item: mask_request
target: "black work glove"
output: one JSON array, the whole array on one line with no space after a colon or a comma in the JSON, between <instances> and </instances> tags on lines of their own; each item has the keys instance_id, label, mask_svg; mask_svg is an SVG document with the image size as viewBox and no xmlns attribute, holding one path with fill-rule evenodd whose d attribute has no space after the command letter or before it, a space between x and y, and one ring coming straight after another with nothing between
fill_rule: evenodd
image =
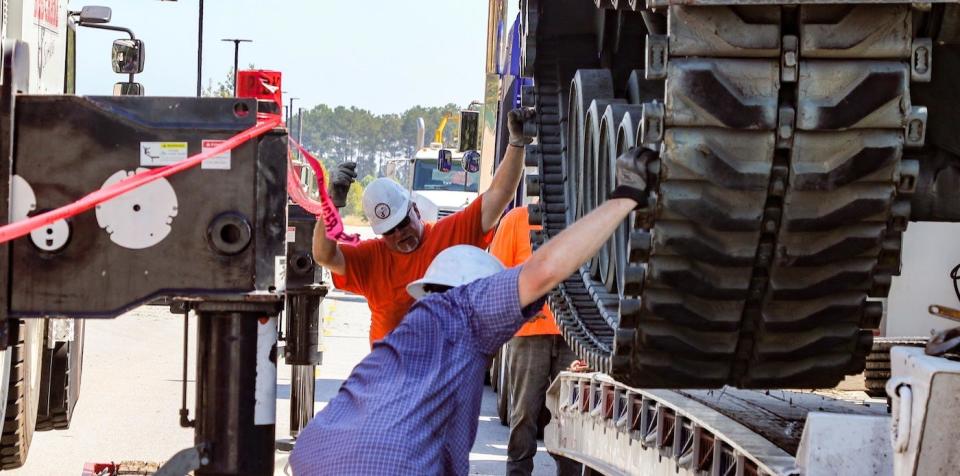
<instances>
[{"instance_id":1,"label":"black work glove","mask_svg":"<svg viewBox=\"0 0 960 476\"><path fill-rule=\"evenodd\" d=\"M356 180L357 174L356 170L357 162L344 162L338 164L330 182L329 192L332 201L335 207L340 208L346 206L347 195L353 182Z\"/></svg>"},{"instance_id":2,"label":"black work glove","mask_svg":"<svg viewBox=\"0 0 960 476\"><path fill-rule=\"evenodd\" d=\"M634 147L625 152L617 158L616 188L609 194L608 198L626 198L637 202L636 210L648 206L649 196L648 185L650 185L648 167L649 163L659 159L658 154L652 150L642 147Z\"/></svg>"},{"instance_id":3,"label":"black work glove","mask_svg":"<svg viewBox=\"0 0 960 476\"><path fill-rule=\"evenodd\" d=\"M534 108L522 108L511 110L508 114L509 145L523 147L533 142L533 137L524 135L524 123L536 116L536 112Z\"/></svg>"}]
</instances>

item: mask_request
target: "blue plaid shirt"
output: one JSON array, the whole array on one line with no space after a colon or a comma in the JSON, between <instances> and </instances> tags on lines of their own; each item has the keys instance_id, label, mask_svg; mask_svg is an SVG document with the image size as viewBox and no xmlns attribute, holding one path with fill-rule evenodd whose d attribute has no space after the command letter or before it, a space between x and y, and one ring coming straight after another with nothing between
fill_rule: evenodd
<instances>
[{"instance_id":1,"label":"blue plaid shirt","mask_svg":"<svg viewBox=\"0 0 960 476\"><path fill-rule=\"evenodd\" d=\"M332 400L301 433L290 459L295 475L468 474L470 452L477 432L484 377L491 355L542 307L542 301L520 309L518 286L519 268L513 268L441 294L428 296L415 304L398 327L384 339L374 344L372 352L358 364Z\"/></svg>"}]
</instances>

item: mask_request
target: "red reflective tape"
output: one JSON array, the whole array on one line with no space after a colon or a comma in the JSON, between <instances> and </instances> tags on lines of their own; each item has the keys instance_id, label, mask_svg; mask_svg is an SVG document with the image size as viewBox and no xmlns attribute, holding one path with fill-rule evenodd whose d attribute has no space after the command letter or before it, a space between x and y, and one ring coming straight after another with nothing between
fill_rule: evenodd
<instances>
[{"instance_id":1,"label":"red reflective tape","mask_svg":"<svg viewBox=\"0 0 960 476\"><path fill-rule=\"evenodd\" d=\"M298 168L294 165L290 156L288 154L288 175L287 184L288 194L292 200L303 208L303 209L319 218L323 213L323 208L322 203L314 200L308 196L300 179Z\"/></svg>"},{"instance_id":2,"label":"red reflective tape","mask_svg":"<svg viewBox=\"0 0 960 476\"><path fill-rule=\"evenodd\" d=\"M308 151L292 138L288 138L289 143L294 145L303 155L307 162L316 174L321 199L319 203L309 198L303 191L302 185L296 173L288 174L288 193L294 201L306 210L322 219L326 228L327 237L332 240L351 245L356 245L361 241L358 234L347 234L341 218L336 208L333 204L325 187L325 177L323 169L318 160ZM294 168L291 160L288 164L288 170L292 172Z\"/></svg>"},{"instance_id":3,"label":"red reflective tape","mask_svg":"<svg viewBox=\"0 0 960 476\"><path fill-rule=\"evenodd\" d=\"M174 164L142 172L124 179L117 183L93 192L74 202L56 209L10 224L0 227L0 244L26 235L37 229L47 226L59 220L73 217L96 206L158 179L168 177L193 167L210 158L231 150L252 139L260 136L281 124L279 116L273 116L223 142L216 147L202 152Z\"/></svg>"}]
</instances>

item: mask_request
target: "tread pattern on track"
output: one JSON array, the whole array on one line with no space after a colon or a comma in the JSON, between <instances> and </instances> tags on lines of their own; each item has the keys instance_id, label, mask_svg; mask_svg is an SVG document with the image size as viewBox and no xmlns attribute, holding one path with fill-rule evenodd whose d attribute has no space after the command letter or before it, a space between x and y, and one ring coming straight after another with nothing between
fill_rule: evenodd
<instances>
[{"instance_id":1,"label":"tread pattern on track","mask_svg":"<svg viewBox=\"0 0 960 476\"><path fill-rule=\"evenodd\" d=\"M596 39L582 33L563 35L562 18L584 18L589 3L564 2L567 13L531 0L527 17L534 15L535 59L525 66L535 76L535 97L527 101L538 107L539 144L528 149L528 159L541 170L534 193L541 202L531 207L531 219L545 227L532 235L535 247L599 204L611 186L604 163L611 153L634 146L644 129L640 103L657 99L666 113L651 209L636 213L596 258L557 288L549 301L570 345L595 368L636 387L718 387L726 384L749 388L830 387L849 374L861 372L883 308L870 298L886 297L891 276L899 272L900 241L909 213L907 193L898 189L903 151L904 98L909 98L909 58L891 54L906 51L888 35L856 36L843 30L862 23L864 12L882 18L888 33L909 21L910 9L901 5L860 7L839 12L824 6L804 6L790 15L778 6L757 7L733 14L724 7L669 7L668 23L683 17L684 36L669 58L666 82L643 80L643 64L598 64ZM804 42L797 81L782 81L778 38L803 31L835 32L837 42ZM690 28L722 22L724 39L757 38L757 43L723 41L698 43ZM797 112L787 141L780 135L783 109ZM609 131L611 118L622 118L615 140ZM628 76L627 84L614 84L615 78Z\"/></svg>"}]
</instances>

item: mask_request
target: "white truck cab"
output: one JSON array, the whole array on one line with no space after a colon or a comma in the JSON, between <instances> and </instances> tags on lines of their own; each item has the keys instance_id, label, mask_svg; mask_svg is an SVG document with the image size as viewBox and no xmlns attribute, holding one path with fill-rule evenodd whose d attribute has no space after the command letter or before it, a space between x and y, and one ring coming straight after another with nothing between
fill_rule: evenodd
<instances>
[{"instance_id":1,"label":"white truck cab","mask_svg":"<svg viewBox=\"0 0 960 476\"><path fill-rule=\"evenodd\" d=\"M413 158L409 178L408 188L416 194L429 200L437 207L439 219L463 209L479 196L480 178L480 172L471 173L464 170L462 159L464 154L460 152L453 152L453 161L452 168L448 173L438 169L438 156L442 148L440 143L433 143L427 147L421 148Z\"/></svg>"}]
</instances>

